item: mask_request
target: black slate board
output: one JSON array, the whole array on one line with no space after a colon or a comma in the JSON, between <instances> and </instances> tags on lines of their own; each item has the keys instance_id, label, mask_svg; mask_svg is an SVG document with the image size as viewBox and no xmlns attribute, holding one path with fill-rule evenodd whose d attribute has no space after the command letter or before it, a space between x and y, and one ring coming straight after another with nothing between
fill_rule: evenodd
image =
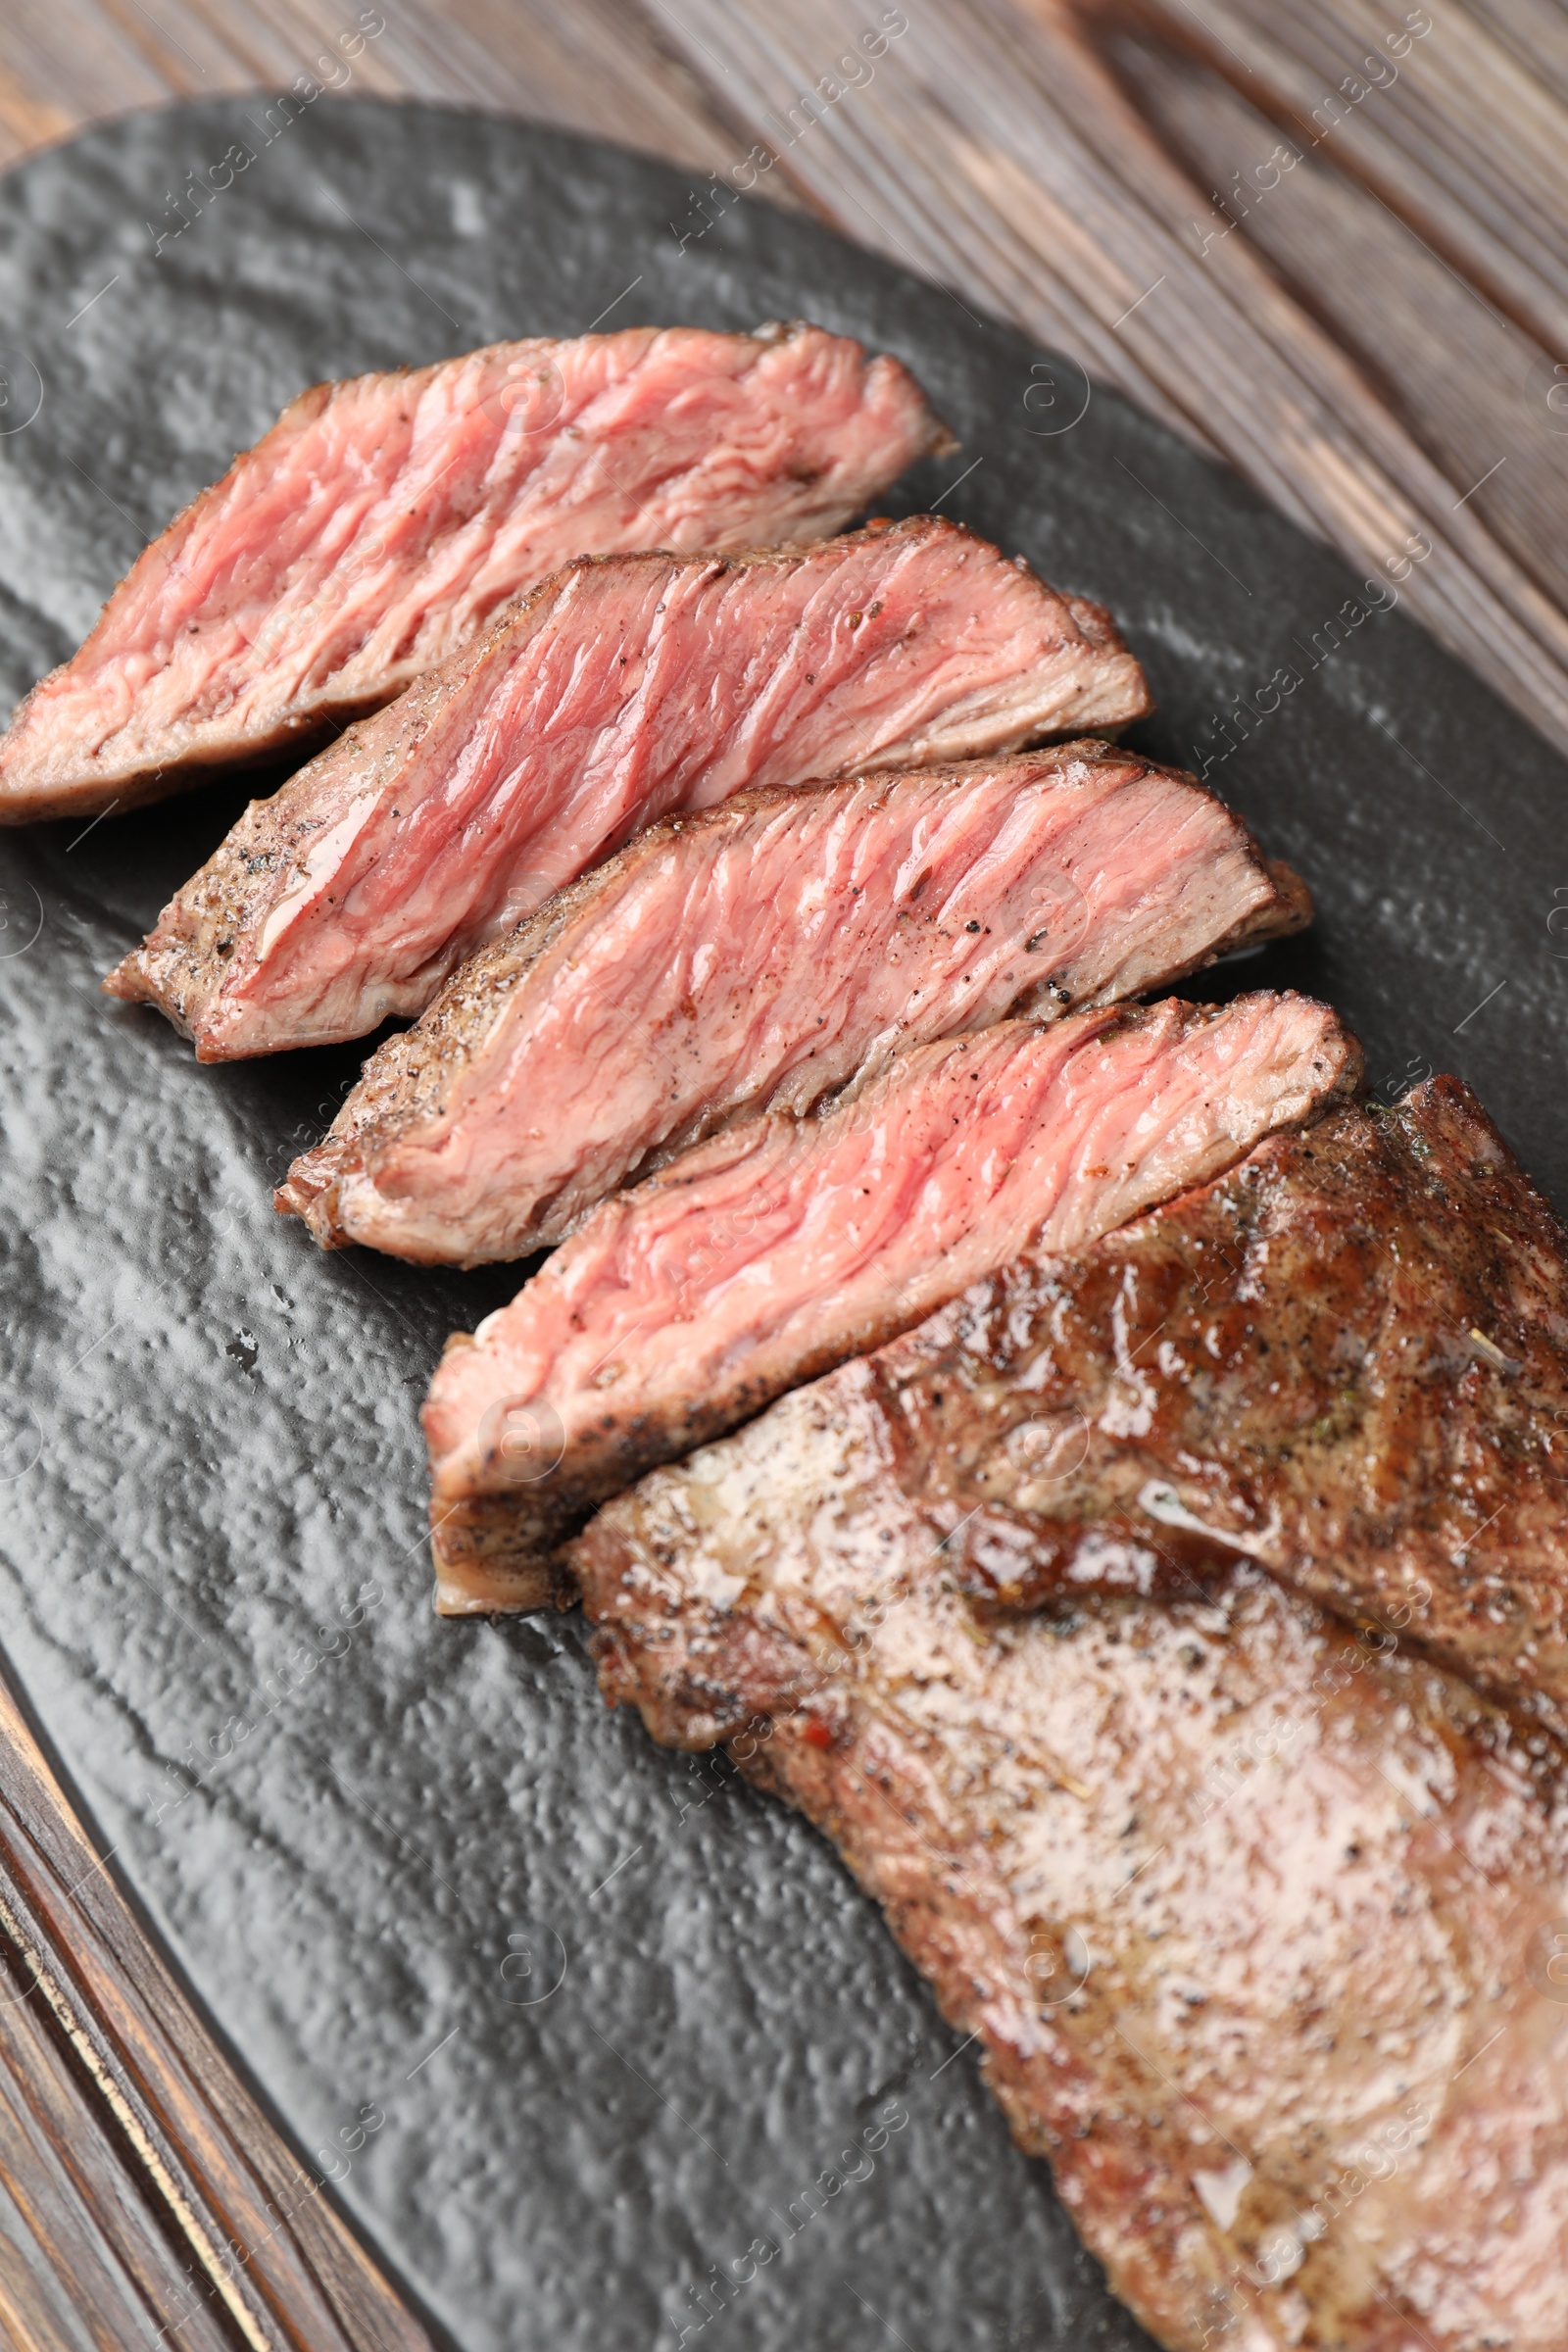
<instances>
[{"instance_id":1,"label":"black slate board","mask_svg":"<svg viewBox=\"0 0 1568 2352\"><path fill-rule=\"evenodd\" d=\"M423 1275L358 1252L327 1259L268 1207L268 1184L329 1115L360 1058L350 1051L203 1072L156 1015L109 1004L94 986L257 787L246 779L125 819L0 836L1 1203L7 1282L0 1368L0 1587L5 1653L122 1875L296 2139L407 2285L466 2352L671 2352L700 2331L699 2286L766 2233L824 2171L857 2172L708 2325L734 2347L1129 2347L1147 2341L1114 2304L873 1911L807 1827L703 1762L656 1751L634 1719L602 1711L577 1622L440 1626L429 1613L416 1404L443 1338L510 1294L508 1275ZM1359 1031L1384 1090L1436 1066L1469 1077L1558 1203L1568 1200L1564 1045L1568 875L1563 764L1479 684L1248 492L1062 363L798 220L738 206L702 234L686 183L649 162L516 123L438 109L321 99L290 122L256 100L178 107L92 131L0 182L0 681L7 701L74 646L138 548L313 378L441 356L499 336L660 319L736 326L803 313L906 358L963 439L963 453L908 479L892 510L935 503L1115 608L1159 696L1146 748L1199 766L1318 891L1316 931L1218 976L1224 986L1285 981L1331 997ZM256 159L178 235L171 197L239 145ZM873 2160L841 2158L890 2099L906 2120Z\"/></svg>"}]
</instances>

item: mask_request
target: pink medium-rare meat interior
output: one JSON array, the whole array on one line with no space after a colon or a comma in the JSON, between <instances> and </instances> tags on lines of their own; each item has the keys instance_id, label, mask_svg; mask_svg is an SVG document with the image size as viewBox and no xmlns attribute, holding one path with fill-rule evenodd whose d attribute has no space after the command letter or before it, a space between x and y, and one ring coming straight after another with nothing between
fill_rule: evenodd
<instances>
[{"instance_id":1,"label":"pink medium-rare meat interior","mask_svg":"<svg viewBox=\"0 0 1568 2352\"><path fill-rule=\"evenodd\" d=\"M749 1110L804 1109L904 1047L984 1028L1017 1005L1040 1018L1164 985L1229 943L1293 927L1306 916L1305 893L1284 891L1236 818L1188 778L1090 741L1005 760L744 795L716 809L656 825L520 929L463 965L415 1028L381 1047L321 1145L295 1162L276 1205L303 1215L323 1244L362 1243L423 1262L481 1263L558 1242L592 1204L649 1164Z\"/></svg>"},{"instance_id":2,"label":"pink medium-rare meat interior","mask_svg":"<svg viewBox=\"0 0 1568 2352\"><path fill-rule=\"evenodd\" d=\"M574 564L509 612L473 647L354 729L245 817L108 983L113 993L158 1003L211 1060L362 1036L389 1014L417 1014L465 956L510 929L639 827L671 810L711 806L748 785L786 784L876 765L924 764L1014 748L1040 735L1117 723L1148 707L1141 670L1099 607L1064 599L971 532L921 517L805 549L727 559L650 555Z\"/></svg>"},{"instance_id":3,"label":"pink medium-rare meat interior","mask_svg":"<svg viewBox=\"0 0 1568 2352\"><path fill-rule=\"evenodd\" d=\"M578 556L660 546L685 551L808 540L835 532L923 452L952 442L903 365L810 326L748 336L678 327L501 344L424 368L373 374L313 387L139 558L78 654L32 691L0 743L0 822L161 797L214 763L275 752L382 703L473 639L507 601Z\"/></svg>"},{"instance_id":4,"label":"pink medium-rare meat interior","mask_svg":"<svg viewBox=\"0 0 1568 2352\"><path fill-rule=\"evenodd\" d=\"M1227 1165L1272 1128L1300 1120L1358 1072L1358 1054L1327 1008L1298 997L1262 995L1217 1010L1181 1004L1078 1014L1050 1026L1008 1021L973 1038L918 1048L817 1118L770 1117L733 1127L596 1209L508 1306L447 1348L423 1413L433 1467L432 1517L449 1606L496 1606L492 1597L461 1598L463 1528L443 1544L442 1513L482 1496L514 1516L515 1571L542 1553L541 1536L642 1472L741 1420L786 1389L891 1337L1024 1249L1070 1250ZM518 1489L508 1460L506 1423L514 1408L560 1432L561 1464L540 1484Z\"/></svg>"}]
</instances>

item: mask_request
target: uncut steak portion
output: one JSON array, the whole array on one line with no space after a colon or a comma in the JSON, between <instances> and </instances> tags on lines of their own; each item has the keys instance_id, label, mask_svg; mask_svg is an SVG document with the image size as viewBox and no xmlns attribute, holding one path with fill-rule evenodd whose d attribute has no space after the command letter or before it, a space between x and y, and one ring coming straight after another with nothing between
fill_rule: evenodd
<instances>
[{"instance_id":1,"label":"uncut steak portion","mask_svg":"<svg viewBox=\"0 0 1568 2352\"><path fill-rule=\"evenodd\" d=\"M963 1595L889 1456L889 1421L862 1363L785 1398L755 1424L608 1506L573 1547L608 1699L638 1704L656 1738L692 1748L726 1740L743 1769L825 1829L933 1988L956 2033L979 2036L983 2068L1021 2146L1050 2160L1059 2192L1117 2293L1172 2352L1560 2352L1568 2250L1568 2016L1559 1975L1568 1848L1559 1754L1537 1755L1468 1685L1412 1655L1386 1656L1246 1562L1192 1599L1086 1594L1065 1611L1003 1620Z\"/></svg>"},{"instance_id":2,"label":"uncut steak portion","mask_svg":"<svg viewBox=\"0 0 1568 2352\"><path fill-rule=\"evenodd\" d=\"M713 810L662 821L458 970L416 1027L380 1047L322 1143L297 1160L275 1198L329 1247L356 1241L425 1263L508 1258L556 1242L603 1196L742 1114L810 1105L907 1046L982 1029L1013 1009L1044 1019L1164 986L1227 949L1299 927L1311 913L1306 892L1286 869L1266 866L1241 822L1187 777L1091 741L1004 761L745 794Z\"/></svg>"},{"instance_id":3,"label":"uncut steak portion","mask_svg":"<svg viewBox=\"0 0 1568 2352\"><path fill-rule=\"evenodd\" d=\"M158 1004L211 1060L355 1037L391 1014L417 1014L466 954L509 931L641 826L670 811L710 807L748 786L786 785L873 766L923 765L1016 748L1039 735L1117 724L1149 708L1141 670L1099 607L1063 598L986 542L951 523L920 517L865 529L806 551L760 551L736 558L647 554L575 563L506 612L481 640L353 729L244 818L106 984L112 993Z\"/></svg>"},{"instance_id":4,"label":"uncut steak portion","mask_svg":"<svg viewBox=\"0 0 1568 2352\"><path fill-rule=\"evenodd\" d=\"M79 652L31 691L0 743L0 823L131 806L180 789L212 767L303 747L381 704L473 639L503 604L578 556L659 546L684 551L812 540L836 532L920 455L954 445L902 364L800 323L745 335L678 327L505 343L416 370L401 369L312 387L139 557Z\"/></svg>"},{"instance_id":5,"label":"uncut steak portion","mask_svg":"<svg viewBox=\"0 0 1568 2352\"><path fill-rule=\"evenodd\" d=\"M779 1115L735 1125L596 1209L508 1306L449 1344L422 1413L432 1463L431 1537L443 1612L539 1605L559 1591L550 1555L597 1503L643 1472L748 1417L785 1390L904 1329L1027 1245L1069 1250L1231 1162L1271 1128L1308 1116L1356 1081L1360 1055L1328 1009L1298 997L1253 996L1219 1010L1177 1004L1078 1015L1049 1026L1008 1021L972 1038L918 1048L814 1119Z\"/></svg>"},{"instance_id":6,"label":"uncut steak portion","mask_svg":"<svg viewBox=\"0 0 1568 2352\"><path fill-rule=\"evenodd\" d=\"M997 1274L876 1359L868 1372L899 1440L900 1474L964 1586L1014 1607L1095 1585L1186 1592L1239 1553L1381 1639L1413 1642L1517 1712L1568 1737L1568 1256L1563 1232L1467 1088L1441 1077L1380 1116L1348 1108L1299 1137L1275 1137L1228 1174L1067 1260L1026 1259Z\"/></svg>"}]
</instances>

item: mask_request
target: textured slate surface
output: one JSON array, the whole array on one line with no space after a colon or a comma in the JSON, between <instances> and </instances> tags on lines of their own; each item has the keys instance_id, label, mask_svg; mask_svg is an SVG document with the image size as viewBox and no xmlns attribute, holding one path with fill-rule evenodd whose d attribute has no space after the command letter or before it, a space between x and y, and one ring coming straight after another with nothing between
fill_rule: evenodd
<instances>
[{"instance_id":1,"label":"textured slate surface","mask_svg":"<svg viewBox=\"0 0 1568 2352\"><path fill-rule=\"evenodd\" d=\"M352 1081L353 1051L204 1072L155 1015L103 1001L94 986L257 787L224 784L128 819L0 836L0 1213L6 1279L0 1368L0 1602L7 1655L121 1871L308 2157L338 2175L344 2205L464 2352L671 2352L700 2328L699 2289L828 2171L840 2186L709 2324L712 2343L829 2351L897 2336L921 2352L1139 2345L925 1996L827 1849L795 1819L600 1708L577 1624L439 1626L429 1613L416 1405L444 1335L508 1295L507 1274L421 1275L358 1253L326 1260L268 1207L268 1185ZM910 478L895 511L934 501L1116 609L1159 695L1147 748L1200 766L1319 892L1317 931L1223 975L1233 986L1281 979L1330 995L1360 1031L1384 1086L1443 1065L1470 1078L1559 1203L1568 1200L1568 1104L1562 1084L1568 901L1563 764L1479 686L1249 494L1063 365L800 221L743 206L700 235L686 183L652 164L502 121L321 98L288 125L256 101L183 107L91 132L0 182L0 686L8 700L74 647L136 549L314 377L439 356L497 336L654 318L734 325L804 313L906 356L962 436L963 453ZM172 197L240 145L255 158L177 236ZM874 2157L848 2155L890 2099L906 2120Z\"/></svg>"}]
</instances>

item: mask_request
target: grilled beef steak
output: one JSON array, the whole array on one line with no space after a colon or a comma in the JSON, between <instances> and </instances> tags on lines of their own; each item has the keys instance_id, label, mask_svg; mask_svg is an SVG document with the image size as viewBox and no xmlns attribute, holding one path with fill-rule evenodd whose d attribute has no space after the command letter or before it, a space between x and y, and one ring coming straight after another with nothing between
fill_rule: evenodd
<instances>
[{"instance_id":1,"label":"grilled beef steak","mask_svg":"<svg viewBox=\"0 0 1568 2352\"><path fill-rule=\"evenodd\" d=\"M827 1832L934 1989L956 2033L979 2036L987 2077L1023 2147L1050 2159L1059 2192L1122 2299L1172 2352L1558 2352L1568 2262L1568 2016L1561 1977L1568 1844L1557 1758L1538 1756L1467 1684L1413 1655L1381 1653L1246 1562L1195 1598L1084 1595L1068 1611L1004 1620L956 1592L947 1558L899 1473L900 1436L863 1363L784 1399L751 1427L612 1503L573 1547L610 1700L638 1703L657 1738L693 1748L727 1740L742 1767Z\"/></svg>"},{"instance_id":2,"label":"grilled beef steak","mask_svg":"<svg viewBox=\"0 0 1568 2352\"><path fill-rule=\"evenodd\" d=\"M749 336L679 327L503 344L416 371L400 370L313 387L140 557L78 653L31 692L0 744L0 822L124 807L177 790L213 766L302 746L383 702L473 639L505 602L580 555L661 546L685 552L809 540L835 532L921 454L953 444L904 367L814 327L797 325Z\"/></svg>"},{"instance_id":3,"label":"grilled beef steak","mask_svg":"<svg viewBox=\"0 0 1568 2352\"><path fill-rule=\"evenodd\" d=\"M867 1372L898 1444L901 1478L965 1586L1018 1607L1095 1586L1188 1592L1240 1552L1380 1639L1414 1642L1495 1697L1568 1736L1568 1248L1560 1228L1467 1088L1439 1078L1382 1116L1348 1108L1304 1135L1274 1138L1217 1182L1101 1241L1078 1261L1020 1260L875 1359Z\"/></svg>"},{"instance_id":4,"label":"grilled beef steak","mask_svg":"<svg viewBox=\"0 0 1568 2352\"><path fill-rule=\"evenodd\" d=\"M550 1554L598 1502L643 1471L742 1421L783 1391L905 1328L1028 1244L1069 1250L1226 1165L1273 1127L1307 1116L1355 1081L1360 1057L1327 1009L1299 998L1258 995L1220 1010L1180 1004L1075 1015L1050 1026L1008 1021L970 1039L921 1046L815 1119L779 1115L736 1125L597 1208L508 1307L449 1344L423 1411L433 1469L431 1517L440 1607L451 1612L538 1605L553 1593Z\"/></svg>"},{"instance_id":5,"label":"grilled beef steak","mask_svg":"<svg viewBox=\"0 0 1568 2352\"><path fill-rule=\"evenodd\" d=\"M1240 822L1187 778L1091 741L1003 762L745 794L713 810L662 822L457 971L416 1027L381 1047L321 1145L296 1161L275 1202L304 1217L324 1246L361 1242L417 1261L473 1263L555 1244L599 1198L745 1112L809 1106L903 1047L984 1028L1013 1008L1038 1018L1112 1002L1169 982L1229 947L1298 927L1310 913L1305 890L1282 869L1267 869Z\"/></svg>"},{"instance_id":6,"label":"grilled beef steak","mask_svg":"<svg viewBox=\"0 0 1568 2352\"><path fill-rule=\"evenodd\" d=\"M111 993L157 1003L212 1060L358 1036L392 1013L418 1013L465 956L511 929L642 825L674 810L710 807L745 787L795 783L876 765L919 765L1015 748L1038 735L1118 723L1148 708L1141 670L1099 607L1063 599L983 540L937 519L869 528L804 552L759 552L739 559L635 555L574 564L514 607L479 641L345 735L267 802L256 803L108 983Z\"/></svg>"}]
</instances>

